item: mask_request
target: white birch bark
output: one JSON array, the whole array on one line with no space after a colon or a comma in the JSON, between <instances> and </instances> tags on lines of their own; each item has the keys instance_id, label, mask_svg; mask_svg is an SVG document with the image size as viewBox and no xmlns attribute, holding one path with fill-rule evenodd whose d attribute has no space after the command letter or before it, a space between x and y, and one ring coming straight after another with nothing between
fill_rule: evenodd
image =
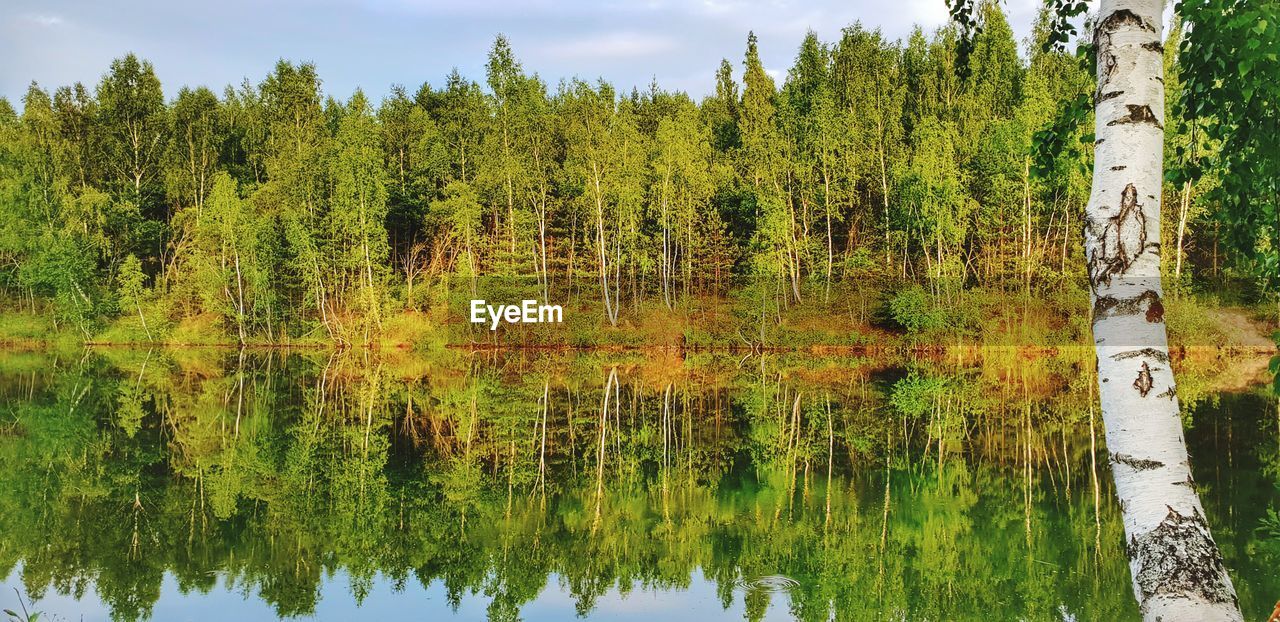
<instances>
[{"instance_id":1,"label":"white birch bark","mask_svg":"<svg viewBox=\"0 0 1280 622\"><path fill-rule=\"evenodd\" d=\"M1160 228L1164 103L1162 44L1163 0L1102 0L1094 40L1098 71L1095 164L1092 191L1086 211L1085 248L1093 301L1093 333L1097 352L1100 398L1112 470L1124 522L1133 587L1145 621L1241 621L1235 591L1209 529L1192 479L1168 351L1160 278Z\"/></svg>"}]
</instances>

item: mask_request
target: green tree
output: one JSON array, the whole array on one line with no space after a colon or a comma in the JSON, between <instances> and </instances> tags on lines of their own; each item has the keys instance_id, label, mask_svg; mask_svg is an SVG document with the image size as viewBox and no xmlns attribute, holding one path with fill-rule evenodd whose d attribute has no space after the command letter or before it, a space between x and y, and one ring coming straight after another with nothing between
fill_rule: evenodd
<instances>
[{"instance_id":1,"label":"green tree","mask_svg":"<svg viewBox=\"0 0 1280 622\"><path fill-rule=\"evenodd\" d=\"M129 54L112 62L110 69L98 86L97 95L105 158L110 177L121 191L121 197L134 202L147 218L161 217L156 200L159 190L161 164L169 136L169 123L160 83L150 62L138 59L135 55Z\"/></svg>"},{"instance_id":2,"label":"green tree","mask_svg":"<svg viewBox=\"0 0 1280 622\"><path fill-rule=\"evenodd\" d=\"M135 255L130 254L125 257L116 274L118 298L122 307L133 307L136 311L148 340L153 340L142 309L142 300L145 290L144 284L145 276L142 271L140 262Z\"/></svg>"},{"instance_id":3,"label":"green tree","mask_svg":"<svg viewBox=\"0 0 1280 622\"><path fill-rule=\"evenodd\" d=\"M576 187L579 207L585 216L584 223L590 223L587 238L591 240L600 285L602 308L606 320L616 327L620 315L623 267L628 258L625 253L631 247L629 237L637 230L635 218L642 203L642 171L640 158L643 150L633 116L629 114L626 105L617 102L613 88L603 81L595 87L576 79L561 92L566 137L565 174Z\"/></svg>"},{"instance_id":4,"label":"green tree","mask_svg":"<svg viewBox=\"0 0 1280 622\"><path fill-rule=\"evenodd\" d=\"M249 205L240 198L235 180L224 171L214 175L205 210L199 213L188 210L186 218L190 218L190 243L179 260L181 269L177 272L188 280L177 288L190 290L204 310L215 313L228 323L234 325L239 342L243 344L247 342L255 322L261 322L270 333L271 310L273 297L268 276L269 260L264 251L263 220L256 216Z\"/></svg>"},{"instance_id":5,"label":"green tree","mask_svg":"<svg viewBox=\"0 0 1280 622\"><path fill-rule=\"evenodd\" d=\"M211 90L202 87L192 90L184 87L179 93L172 110L172 134L169 177L169 183L173 189L171 193L184 205L194 206L198 211L202 209L207 195L213 183L213 175L221 160L220 143L226 134L222 127L218 99Z\"/></svg>"},{"instance_id":6,"label":"green tree","mask_svg":"<svg viewBox=\"0 0 1280 622\"><path fill-rule=\"evenodd\" d=\"M709 203L714 187L710 168L711 152L711 132L699 122L697 107L684 96L676 96L674 113L659 120L650 163L653 170L650 195L655 204L656 218L660 230L658 276L664 303L671 309L676 300L678 283L682 282L686 296L691 286L692 275L697 258L708 256L706 241L700 234L702 221L708 217Z\"/></svg>"},{"instance_id":7,"label":"green tree","mask_svg":"<svg viewBox=\"0 0 1280 622\"><path fill-rule=\"evenodd\" d=\"M332 184L326 228L325 243L334 268L331 280L344 289L353 287L358 293L354 310L360 314L361 329L366 343L370 341L373 329L381 327L381 318L386 299L385 283L389 249L385 225L387 214L387 196L378 126L372 110L363 93L357 90L346 106L334 142L335 153L331 161L328 176Z\"/></svg>"}]
</instances>

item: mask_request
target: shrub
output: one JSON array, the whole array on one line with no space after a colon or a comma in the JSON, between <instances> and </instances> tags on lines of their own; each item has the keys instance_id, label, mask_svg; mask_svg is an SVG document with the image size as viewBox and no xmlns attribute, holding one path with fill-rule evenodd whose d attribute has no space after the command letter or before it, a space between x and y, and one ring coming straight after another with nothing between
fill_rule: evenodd
<instances>
[{"instance_id":1,"label":"shrub","mask_svg":"<svg viewBox=\"0 0 1280 622\"><path fill-rule=\"evenodd\" d=\"M912 285L893 296L889 302L890 315L895 322L910 333L920 333L940 329L946 325L946 316L943 310L939 308L932 296L919 285Z\"/></svg>"}]
</instances>

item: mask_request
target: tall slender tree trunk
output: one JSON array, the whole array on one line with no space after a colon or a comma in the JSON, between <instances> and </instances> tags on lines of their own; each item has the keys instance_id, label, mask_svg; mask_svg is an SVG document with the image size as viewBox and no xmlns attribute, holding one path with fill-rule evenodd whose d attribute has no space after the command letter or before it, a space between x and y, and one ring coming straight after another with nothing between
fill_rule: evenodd
<instances>
[{"instance_id":1,"label":"tall slender tree trunk","mask_svg":"<svg viewBox=\"0 0 1280 622\"><path fill-rule=\"evenodd\" d=\"M671 285L672 277L671 273L674 263L672 259L672 250L669 201L671 181L671 173L669 165L663 175L660 203L661 210L660 215L662 230L662 252L661 263L659 267L662 292L664 302L669 310L673 308Z\"/></svg>"},{"instance_id":2,"label":"tall slender tree trunk","mask_svg":"<svg viewBox=\"0 0 1280 622\"><path fill-rule=\"evenodd\" d=\"M1030 167L1030 159L1026 158L1024 162L1024 190L1023 213L1023 246L1022 250L1023 260L1023 271L1024 293L1029 295L1033 270L1032 259L1032 248L1031 235L1032 231L1031 220L1031 210Z\"/></svg>"},{"instance_id":3,"label":"tall slender tree trunk","mask_svg":"<svg viewBox=\"0 0 1280 622\"><path fill-rule=\"evenodd\" d=\"M617 327L617 311L615 307L616 298L611 298L609 288L609 268L607 260L606 243L604 229L604 198L601 190L599 163L592 163L594 194L594 198L596 206L596 224L598 255L602 294L605 314L611 325Z\"/></svg>"},{"instance_id":4,"label":"tall slender tree trunk","mask_svg":"<svg viewBox=\"0 0 1280 622\"><path fill-rule=\"evenodd\" d=\"M233 246L234 265L236 274L237 294L237 326L240 346L246 344L246 335L244 322L245 318L245 312L243 280L238 249Z\"/></svg>"},{"instance_id":5,"label":"tall slender tree trunk","mask_svg":"<svg viewBox=\"0 0 1280 622\"><path fill-rule=\"evenodd\" d=\"M1168 350L1160 280L1160 199L1162 178L1164 99L1162 47L1163 0L1102 0L1094 43L1097 56L1096 143L1093 186L1085 217L1085 250L1093 300L1093 333L1096 347L1101 406L1112 470L1123 518L1134 591L1144 619L1153 622L1242 620L1235 592L1209 528L1192 480Z\"/></svg>"},{"instance_id":6,"label":"tall slender tree trunk","mask_svg":"<svg viewBox=\"0 0 1280 622\"><path fill-rule=\"evenodd\" d=\"M1181 193L1176 245L1175 269L1174 273L1175 279L1175 286L1180 283L1183 260L1184 238L1188 219L1191 191L1191 182L1185 182Z\"/></svg>"},{"instance_id":7,"label":"tall slender tree trunk","mask_svg":"<svg viewBox=\"0 0 1280 622\"><path fill-rule=\"evenodd\" d=\"M834 254L831 212L832 208L830 196L830 185L829 176L826 170L825 161L823 166L824 188L824 202L826 222L827 262L826 279L824 293L824 302L829 301L830 292L833 270Z\"/></svg>"},{"instance_id":8,"label":"tall slender tree trunk","mask_svg":"<svg viewBox=\"0 0 1280 622\"><path fill-rule=\"evenodd\" d=\"M148 341L153 341L153 337L151 335L144 315L140 303L135 299L135 306L138 312L145 335L146 334Z\"/></svg>"}]
</instances>

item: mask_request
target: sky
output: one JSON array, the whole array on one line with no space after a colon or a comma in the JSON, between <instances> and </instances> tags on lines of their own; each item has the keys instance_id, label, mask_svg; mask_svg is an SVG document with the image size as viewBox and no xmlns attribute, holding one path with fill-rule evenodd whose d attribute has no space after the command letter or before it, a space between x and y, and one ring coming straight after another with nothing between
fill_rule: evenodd
<instances>
[{"instance_id":1,"label":"sky","mask_svg":"<svg viewBox=\"0 0 1280 622\"><path fill-rule=\"evenodd\" d=\"M176 0L3 0L0 19L0 94L21 109L21 99L32 79L48 90L79 81L95 87L113 59L131 51L151 61L168 97L172 98L182 86L209 86L220 92L225 85L261 81L279 58L315 62L326 93L344 99L359 87L377 101L396 83L414 92L424 81L439 87L454 66L466 76L483 83L486 54L496 34L506 34L526 72L537 73L552 87L563 78L607 79L620 89L645 88L654 80L664 89L685 91L697 98L712 92L719 59L729 58L740 77L748 30L757 33L764 67L779 81L784 77L807 30L813 29L823 41L837 41L841 29L857 20L893 39L905 38L916 23L931 31L947 22L945 0L531 0L524 2L497 0L218 0L187 3ZM1028 36L1040 0L1003 0L1003 5L1020 43Z\"/></svg>"}]
</instances>

